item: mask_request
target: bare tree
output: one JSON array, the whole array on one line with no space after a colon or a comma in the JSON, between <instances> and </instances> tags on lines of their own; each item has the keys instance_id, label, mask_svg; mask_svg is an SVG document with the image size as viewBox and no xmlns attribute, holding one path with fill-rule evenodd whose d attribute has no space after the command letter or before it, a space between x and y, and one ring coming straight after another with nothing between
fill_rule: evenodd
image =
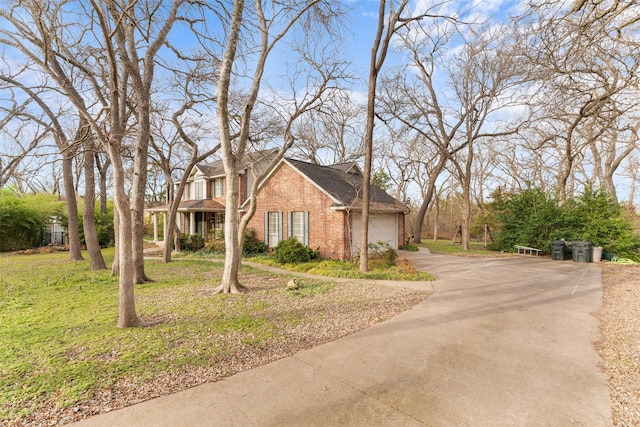
<instances>
[{"instance_id":1,"label":"bare tree","mask_svg":"<svg viewBox=\"0 0 640 427\"><path fill-rule=\"evenodd\" d=\"M637 72L640 59L636 35L639 23L637 17L640 8L634 1L602 2L578 1L569 9L558 3L545 2L532 6L521 19L519 45L522 53L521 57L538 80L540 89L533 101L540 106L537 126L541 133L536 149L553 148L557 153L556 191L561 199L571 197L581 170L586 170L583 163L590 155L596 169L596 179L615 196L615 188L612 177L622 160L635 149L634 125L637 115L634 98L638 82ZM585 176L583 182L595 177Z\"/></svg>"},{"instance_id":2,"label":"bare tree","mask_svg":"<svg viewBox=\"0 0 640 427\"><path fill-rule=\"evenodd\" d=\"M106 269L106 265L102 254L97 232L95 217L95 191L96 187L95 178L95 141L91 134L91 130L85 121L81 120L75 140L82 143L84 162L84 172L85 182L83 218L83 231L92 270L99 270Z\"/></svg>"},{"instance_id":3,"label":"bare tree","mask_svg":"<svg viewBox=\"0 0 640 427\"><path fill-rule=\"evenodd\" d=\"M135 326L141 322L136 315L133 284L144 280L142 249L142 218L147 169L147 153L150 134L150 99L157 53L163 46L174 23L179 19L178 11L185 1L177 0L167 5L162 2L149 1L127 4L111 1L93 0L87 4L65 9L61 3L52 4L33 1L22 2L7 10L0 11L0 18L3 22L0 43L19 51L56 83L60 91L76 108L89 125L94 136L107 151L113 170L114 196L118 219L117 260L119 268L120 294L119 327ZM127 192L127 180L122 156L124 144L133 123L136 128L131 201ZM85 96L89 91L93 96Z\"/></svg>"},{"instance_id":4,"label":"bare tree","mask_svg":"<svg viewBox=\"0 0 640 427\"><path fill-rule=\"evenodd\" d=\"M363 127L364 106L355 103L352 97L346 91L336 91L333 99L327 99L322 109L310 112L305 121L298 124L294 130L298 137L298 141L291 150L298 158L303 159L315 164L336 164L356 161L362 158L362 136L359 130Z\"/></svg>"},{"instance_id":5,"label":"bare tree","mask_svg":"<svg viewBox=\"0 0 640 427\"><path fill-rule=\"evenodd\" d=\"M0 119L0 131L3 135L0 156L0 188L6 186L11 179L19 179L20 171L23 167L23 162L25 158L33 153L41 141L48 135L47 132L35 132L35 134L30 136L24 135L24 130L34 124L31 120L26 120L21 116L21 112L25 111L33 101L29 96L23 100L18 100L15 91L10 87L13 86L5 83L0 88L4 92L9 92L8 97L2 99L0 106L0 111L2 115Z\"/></svg>"},{"instance_id":6,"label":"bare tree","mask_svg":"<svg viewBox=\"0 0 640 427\"><path fill-rule=\"evenodd\" d=\"M35 90L23 84L16 79L5 76L0 76L1 80L24 92L42 111L42 115L36 115L26 112L20 113L27 116L30 120L43 126L52 137L62 157L62 165L64 189L68 215L69 256L71 260L82 260L81 246L79 230L78 211L73 172L73 162L78 150L78 145L73 138L68 137L59 119L64 114L60 111L54 112L42 96L39 90Z\"/></svg>"},{"instance_id":7,"label":"bare tree","mask_svg":"<svg viewBox=\"0 0 640 427\"><path fill-rule=\"evenodd\" d=\"M221 154L226 183L225 240L225 264L221 283L216 291L227 293L237 293L244 289L237 278L241 262L244 229L255 211L255 200L259 183L293 144L295 139L292 128L297 119L317 105L322 95L329 87L329 83L336 78L333 71L319 74L319 80L312 87L309 75L305 76L307 92L299 96L294 95L291 106L282 114L285 119L282 133L283 143L263 173L259 172L249 193L249 203L245 212L239 216L239 170L249 158L247 151L251 146L251 125L256 104L259 96L267 60L277 45L290 34L299 29L304 42L312 42L311 32L314 23L319 23L321 28L330 29L333 18L342 13L335 4L318 0L306 2L290 2L285 7L278 3L256 1L252 9L242 0L235 0L227 12L230 19L227 25L228 30L217 83L217 114L221 148ZM235 101L242 99L239 111L234 109L234 99L230 96L233 85L234 68L250 64L254 67L251 71L245 69L245 74L252 76L247 88L240 98L236 92ZM327 63L316 62L312 56L302 56L303 63L309 63L323 71L328 64L332 69L335 62L326 57ZM309 54L316 50L310 49Z\"/></svg>"},{"instance_id":8,"label":"bare tree","mask_svg":"<svg viewBox=\"0 0 640 427\"><path fill-rule=\"evenodd\" d=\"M372 172L373 142L375 123L375 114L376 94L379 74L385 62L392 37L401 29L407 26L409 22L423 18L426 14L414 18L402 16L408 4L408 0L402 0L396 5L393 0L380 0L378 14L378 19L375 38L372 44L369 67L369 73L367 83L367 101L364 146L364 161L362 197L362 223L360 241L360 256L359 267L361 272L368 272L368 240L371 174ZM387 4L389 9L387 12Z\"/></svg>"}]
</instances>

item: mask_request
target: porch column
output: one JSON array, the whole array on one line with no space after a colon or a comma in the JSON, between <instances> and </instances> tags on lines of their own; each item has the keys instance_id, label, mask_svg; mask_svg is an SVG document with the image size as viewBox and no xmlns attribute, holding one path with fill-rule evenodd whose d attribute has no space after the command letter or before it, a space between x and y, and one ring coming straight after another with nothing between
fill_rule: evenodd
<instances>
[{"instance_id":1,"label":"porch column","mask_svg":"<svg viewBox=\"0 0 640 427\"><path fill-rule=\"evenodd\" d=\"M189 234L193 235L196 234L195 214L196 213L192 211L191 213L190 211L189 224Z\"/></svg>"},{"instance_id":2,"label":"porch column","mask_svg":"<svg viewBox=\"0 0 640 427\"><path fill-rule=\"evenodd\" d=\"M158 227L157 212L153 212L152 215L153 219L153 223L154 237L153 242L156 243L158 242Z\"/></svg>"},{"instance_id":3,"label":"porch column","mask_svg":"<svg viewBox=\"0 0 640 427\"><path fill-rule=\"evenodd\" d=\"M164 211L163 213L163 241L167 242L167 226L168 228L167 219L167 215ZM169 240L171 240L170 238Z\"/></svg>"}]
</instances>

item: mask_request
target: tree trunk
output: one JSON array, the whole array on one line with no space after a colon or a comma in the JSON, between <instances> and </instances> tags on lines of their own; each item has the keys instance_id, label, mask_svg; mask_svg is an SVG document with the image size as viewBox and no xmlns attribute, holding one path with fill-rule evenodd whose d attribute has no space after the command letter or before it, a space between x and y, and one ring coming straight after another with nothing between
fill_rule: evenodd
<instances>
[{"instance_id":1,"label":"tree trunk","mask_svg":"<svg viewBox=\"0 0 640 427\"><path fill-rule=\"evenodd\" d=\"M99 177L100 199L100 211L101 215L107 215L108 211L107 204L108 197L107 192L107 175L110 162L108 159L102 166L99 161L99 156L96 152L96 164L98 165Z\"/></svg>"},{"instance_id":2,"label":"tree trunk","mask_svg":"<svg viewBox=\"0 0 640 427\"><path fill-rule=\"evenodd\" d=\"M433 240L434 242L438 240L439 230L439 226L440 206L439 199L437 196L436 198L434 216L433 236Z\"/></svg>"},{"instance_id":3,"label":"tree trunk","mask_svg":"<svg viewBox=\"0 0 640 427\"><path fill-rule=\"evenodd\" d=\"M465 187L463 190L463 210L462 215L461 246L462 250L466 251L470 251L470 240L471 218L471 203L469 187L465 183ZM471 178L465 178L465 182L467 179Z\"/></svg>"},{"instance_id":4,"label":"tree trunk","mask_svg":"<svg viewBox=\"0 0 640 427\"><path fill-rule=\"evenodd\" d=\"M134 280L135 276L134 269L133 244L133 228L130 202L125 192L125 181L124 172L117 148L111 147L114 172L114 189L115 209L117 213L118 234L116 252L116 258L118 263L119 285L119 315L117 325L120 328L138 326L141 322L136 313L134 293Z\"/></svg>"},{"instance_id":5,"label":"tree trunk","mask_svg":"<svg viewBox=\"0 0 640 427\"><path fill-rule=\"evenodd\" d=\"M150 135L150 108L148 104L150 96L147 90L142 88L136 88L141 98L138 103L139 135L136 147L136 153L134 163L134 177L132 187L133 191L132 210L131 218L132 222L132 243L134 267L134 283L138 284L142 284L151 280L146 276L144 268L144 210L146 186L147 181L148 151Z\"/></svg>"},{"instance_id":6,"label":"tree trunk","mask_svg":"<svg viewBox=\"0 0 640 427\"><path fill-rule=\"evenodd\" d=\"M63 179L67 201L68 221L69 255L71 260L75 261L83 259L81 251L81 247L79 229L79 224L77 203L73 181L73 169L72 171L73 155L70 148L62 153L63 157Z\"/></svg>"},{"instance_id":7,"label":"tree trunk","mask_svg":"<svg viewBox=\"0 0 640 427\"><path fill-rule=\"evenodd\" d=\"M221 284L215 291L219 293L239 293L246 289L240 282L238 276L241 263L242 253L239 243L239 215L238 211L239 193L239 175L237 169L237 159L234 158L232 162L233 166L226 173L226 191L228 196L225 211L225 262Z\"/></svg>"},{"instance_id":8,"label":"tree trunk","mask_svg":"<svg viewBox=\"0 0 640 427\"><path fill-rule=\"evenodd\" d=\"M120 227L119 214L118 210L114 206L114 216L113 220L114 234L114 247L115 249L114 254L114 258L111 269L111 275L116 277L119 273L120 264L119 261L119 251L120 231Z\"/></svg>"},{"instance_id":9,"label":"tree trunk","mask_svg":"<svg viewBox=\"0 0 640 427\"><path fill-rule=\"evenodd\" d=\"M89 139L84 141L84 162L85 184L85 204L83 214L83 226L85 241L90 260L91 270L97 270L106 269L106 265L101 252L95 221L95 192L94 147L93 140Z\"/></svg>"},{"instance_id":10,"label":"tree trunk","mask_svg":"<svg viewBox=\"0 0 640 427\"><path fill-rule=\"evenodd\" d=\"M421 243L422 227L427 210L435 192L436 180L444 168L446 164L448 153L441 155L435 167L428 175L429 182L426 194L418 212L413 232L415 243Z\"/></svg>"}]
</instances>

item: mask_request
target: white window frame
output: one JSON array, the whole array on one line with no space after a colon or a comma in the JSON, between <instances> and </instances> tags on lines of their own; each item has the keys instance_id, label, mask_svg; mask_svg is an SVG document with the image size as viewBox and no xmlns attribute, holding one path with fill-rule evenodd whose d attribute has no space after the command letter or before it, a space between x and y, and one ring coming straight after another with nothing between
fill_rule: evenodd
<instances>
[{"instance_id":1,"label":"white window frame","mask_svg":"<svg viewBox=\"0 0 640 427\"><path fill-rule=\"evenodd\" d=\"M309 246L309 211L290 211L287 216L288 224L287 231L288 237L296 237L304 246Z\"/></svg>"},{"instance_id":2,"label":"white window frame","mask_svg":"<svg viewBox=\"0 0 640 427\"><path fill-rule=\"evenodd\" d=\"M214 178L213 183L213 197L216 198L224 197L224 178L219 177L221 178Z\"/></svg>"},{"instance_id":3,"label":"white window frame","mask_svg":"<svg viewBox=\"0 0 640 427\"><path fill-rule=\"evenodd\" d=\"M282 225L283 213L281 212L274 211L270 212L265 212L264 217L264 236L265 244L269 247L275 247L279 242L282 238Z\"/></svg>"},{"instance_id":4,"label":"white window frame","mask_svg":"<svg viewBox=\"0 0 640 427\"><path fill-rule=\"evenodd\" d=\"M200 200L204 199L204 183L201 181L194 181L193 186L193 199L196 200Z\"/></svg>"}]
</instances>

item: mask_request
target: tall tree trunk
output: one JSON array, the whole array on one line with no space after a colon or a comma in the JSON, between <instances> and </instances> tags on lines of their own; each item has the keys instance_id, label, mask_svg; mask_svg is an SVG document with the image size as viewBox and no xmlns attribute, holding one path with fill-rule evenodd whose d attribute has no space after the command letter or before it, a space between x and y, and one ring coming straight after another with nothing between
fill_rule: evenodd
<instances>
[{"instance_id":1,"label":"tall tree trunk","mask_svg":"<svg viewBox=\"0 0 640 427\"><path fill-rule=\"evenodd\" d=\"M440 206L439 199L436 195L435 207L434 216L433 237L433 241L437 241L439 236L439 228Z\"/></svg>"},{"instance_id":2,"label":"tall tree trunk","mask_svg":"<svg viewBox=\"0 0 640 427\"><path fill-rule=\"evenodd\" d=\"M234 171L231 173L226 173L226 185L227 197L225 212L225 255L227 262L225 262L221 284L217 291L221 293L239 293L246 288L240 283L238 275L241 263L242 253L239 243L239 215L238 211L239 195L239 177L237 171L238 160L235 158L231 161L235 164L229 169Z\"/></svg>"},{"instance_id":3,"label":"tall tree trunk","mask_svg":"<svg viewBox=\"0 0 640 427\"><path fill-rule=\"evenodd\" d=\"M144 265L144 215L145 199L148 169L148 152L150 136L150 92L147 85L133 78L134 87L139 95L138 106L139 132L134 163L134 175L132 187L133 200L132 201L132 241L134 268L134 283L140 284L151 281L145 274ZM152 68L152 64L145 64L148 69Z\"/></svg>"},{"instance_id":4,"label":"tall tree trunk","mask_svg":"<svg viewBox=\"0 0 640 427\"><path fill-rule=\"evenodd\" d=\"M124 171L119 154L118 150L112 146L110 148L113 161L115 207L118 219L117 224L118 234L116 252L117 256L119 280L119 313L117 325L120 328L137 326L141 323L136 313L134 291L135 267L133 253L133 227L130 202L125 192L125 182Z\"/></svg>"},{"instance_id":5,"label":"tall tree trunk","mask_svg":"<svg viewBox=\"0 0 640 427\"><path fill-rule=\"evenodd\" d=\"M71 260L77 261L83 259L81 251L77 202L73 180L73 155L76 151L69 148L62 153L63 157L63 179L67 201L68 221L69 255Z\"/></svg>"},{"instance_id":6,"label":"tall tree trunk","mask_svg":"<svg viewBox=\"0 0 640 427\"><path fill-rule=\"evenodd\" d=\"M110 160L107 159L104 164L101 163L99 155L96 152L96 163L98 167L99 177L100 201L100 215L107 215L108 213L107 203L108 199L107 188L107 179Z\"/></svg>"},{"instance_id":7,"label":"tall tree trunk","mask_svg":"<svg viewBox=\"0 0 640 427\"><path fill-rule=\"evenodd\" d=\"M120 229L119 211L114 207L113 227L114 229L114 258L111 269L111 276L118 276L120 267L119 258L120 258L119 253Z\"/></svg>"},{"instance_id":8,"label":"tall tree trunk","mask_svg":"<svg viewBox=\"0 0 640 427\"><path fill-rule=\"evenodd\" d=\"M84 162L85 184L85 204L83 214L83 226L85 241L90 260L91 270L97 270L107 269L100 247L95 220L95 169L94 159L95 145L92 139L89 138L84 141Z\"/></svg>"},{"instance_id":9,"label":"tall tree trunk","mask_svg":"<svg viewBox=\"0 0 640 427\"><path fill-rule=\"evenodd\" d=\"M470 251L470 241L471 219L471 210L470 183L470 177L464 177L463 194L463 198L462 203L463 207L462 212L461 243L462 250L466 251Z\"/></svg>"},{"instance_id":10,"label":"tall tree trunk","mask_svg":"<svg viewBox=\"0 0 640 427\"><path fill-rule=\"evenodd\" d=\"M429 184L427 188L427 192L422 203L417 215L416 221L414 225L413 235L414 237L414 243L421 243L422 228L427 210L432 199L435 191L436 179L444 168L447 159L447 155L441 155L440 159L431 173L429 173Z\"/></svg>"}]
</instances>

